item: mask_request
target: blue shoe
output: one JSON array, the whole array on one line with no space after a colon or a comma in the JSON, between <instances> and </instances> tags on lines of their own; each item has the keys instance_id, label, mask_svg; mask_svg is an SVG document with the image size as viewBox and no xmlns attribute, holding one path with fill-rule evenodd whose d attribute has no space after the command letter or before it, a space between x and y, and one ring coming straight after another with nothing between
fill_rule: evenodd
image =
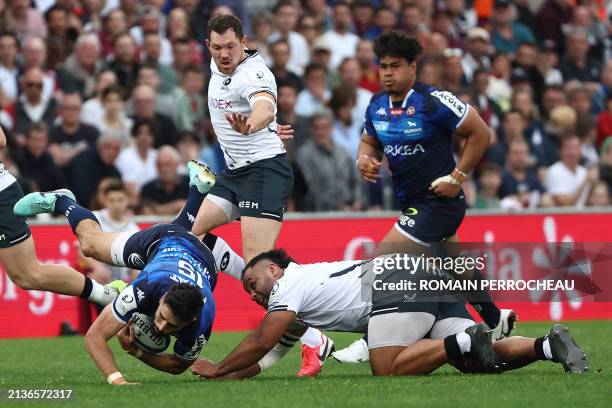
<instances>
[{"instance_id":1,"label":"blue shoe","mask_svg":"<svg viewBox=\"0 0 612 408\"><path fill-rule=\"evenodd\" d=\"M189 180L190 178L189 186L196 186L198 190L201 194L205 194L209 192L212 187L215 183L216 178L214 174L210 169L209 166L196 160L190 160L187 164L189 172Z\"/></svg>"},{"instance_id":2,"label":"blue shoe","mask_svg":"<svg viewBox=\"0 0 612 408\"><path fill-rule=\"evenodd\" d=\"M13 210L16 215L21 216L31 216L43 213L53 213L55 208L55 203L58 196L66 196L72 200L76 201L74 194L69 189L60 189L48 192L36 192L28 194L19 200L15 205Z\"/></svg>"}]
</instances>

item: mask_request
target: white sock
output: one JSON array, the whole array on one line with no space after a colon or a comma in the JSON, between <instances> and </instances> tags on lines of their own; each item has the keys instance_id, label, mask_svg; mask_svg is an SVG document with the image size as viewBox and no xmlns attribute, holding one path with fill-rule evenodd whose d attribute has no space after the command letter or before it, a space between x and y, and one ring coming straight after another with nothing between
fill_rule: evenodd
<instances>
[{"instance_id":1,"label":"white sock","mask_svg":"<svg viewBox=\"0 0 612 408\"><path fill-rule=\"evenodd\" d=\"M457 342L462 353L463 354L470 352L471 348L471 341L470 337L467 333L463 332L462 333L458 333L456 336Z\"/></svg>"},{"instance_id":2,"label":"white sock","mask_svg":"<svg viewBox=\"0 0 612 408\"><path fill-rule=\"evenodd\" d=\"M553 358L551 349L548 336L546 338L543 343L543 348L544 354L547 359L552 360Z\"/></svg>"},{"instance_id":3,"label":"white sock","mask_svg":"<svg viewBox=\"0 0 612 408\"><path fill-rule=\"evenodd\" d=\"M116 296L115 290L114 292L104 286L95 281L96 280L91 279L92 285L92 291L87 299L100 305L105 306L109 304L113 301Z\"/></svg>"},{"instance_id":4,"label":"white sock","mask_svg":"<svg viewBox=\"0 0 612 408\"><path fill-rule=\"evenodd\" d=\"M301 344L311 347L317 347L323 345L323 334L317 329L309 327L300 339Z\"/></svg>"},{"instance_id":5,"label":"white sock","mask_svg":"<svg viewBox=\"0 0 612 408\"><path fill-rule=\"evenodd\" d=\"M211 250L217 264L218 270L240 281L242 272L245 266L244 259L233 250L226 241L219 237L216 237L213 248Z\"/></svg>"}]
</instances>

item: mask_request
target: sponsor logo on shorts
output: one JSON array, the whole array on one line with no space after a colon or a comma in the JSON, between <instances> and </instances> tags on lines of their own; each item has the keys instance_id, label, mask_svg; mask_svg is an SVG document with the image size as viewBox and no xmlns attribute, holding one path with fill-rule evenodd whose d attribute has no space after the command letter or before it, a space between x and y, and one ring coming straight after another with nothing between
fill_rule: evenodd
<instances>
[{"instance_id":1,"label":"sponsor logo on shorts","mask_svg":"<svg viewBox=\"0 0 612 408\"><path fill-rule=\"evenodd\" d=\"M219 266L221 271L225 271L229 263L230 255L229 251L226 251L222 257L221 261Z\"/></svg>"},{"instance_id":2,"label":"sponsor logo on shorts","mask_svg":"<svg viewBox=\"0 0 612 408\"><path fill-rule=\"evenodd\" d=\"M145 264L144 261L140 255L136 253L133 253L129 255L128 260L128 265L130 265L139 268L143 268Z\"/></svg>"},{"instance_id":3,"label":"sponsor logo on shorts","mask_svg":"<svg viewBox=\"0 0 612 408\"><path fill-rule=\"evenodd\" d=\"M0 234L0 241L5 240L6 238L5 234Z\"/></svg>"},{"instance_id":4,"label":"sponsor logo on shorts","mask_svg":"<svg viewBox=\"0 0 612 408\"><path fill-rule=\"evenodd\" d=\"M141 289L137 288L137 297L139 302L142 302L143 298L144 300L145 295L143 291Z\"/></svg>"},{"instance_id":5,"label":"sponsor logo on shorts","mask_svg":"<svg viewBox=\"0 0 612 408\"><path fill-rule=\"evenodd\" d=\"M399 221L400 226L406 226L411 228L415 226L416 222L415 219L411 218L411 216L404 214L403 213L400 217L398 223Z\"/></svg>"},{"instance_id":6,"label":"sponsor logo on shorts","mask_svg":"<svg viewBox=\"0 0 612 408\"><path fill-rule=\"evenodd\" d=\"M416 215L418 214L418 210L416 208L412 207L410 208L409 208L404 212L405 214L410 216L411 215Z\"/></svg>"},{"instance_id":7,"label":"sponsor logo on shorts","mask_svg":"<svg viewBox=\"0 0 612 408\"><path fill-rule=\"evenodd\" d=\"M410 156L415 155L419 153L425 153L425 150L421 144L411 144L409 145L384 145L384 151L385 155L396 157L394 156Z\"/></svg>"},{"instance_id":8,"label":"sponsor logo on shorts","mask_svg":"<svg viewBox=\"0 0 612 408\"><path fill-rule=\"evenodd\" d=\"M121 300L126 303L130 303L134 300L132 296L130 294L126 294L122 296Z\"/></svg>"},{"instance_id":9,"label":"sponsor logo on shorts","mask_svg":"<svg viewBox=\"0 0 612 408\"><path fill-rule=\"evenodd\" d=\"M238 208L253 209L258 209L259 207L259 203L250 201L240 201L238 206L240 207Z\"/></svg>"}]
</instances>

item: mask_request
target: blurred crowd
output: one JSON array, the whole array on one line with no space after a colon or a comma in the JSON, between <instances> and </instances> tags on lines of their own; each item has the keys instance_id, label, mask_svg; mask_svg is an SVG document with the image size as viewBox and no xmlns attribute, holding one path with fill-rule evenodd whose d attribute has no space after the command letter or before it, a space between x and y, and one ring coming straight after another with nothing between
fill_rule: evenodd
<instances>
[{"instance_id":1,"label":"blurred crowd","mask_svg":"<svg viewBox=\"0 0 612 408\"><path fill-rule=\"evenodd\" d=\"M418 62L418 80L452 92L475 108L494 132L491 146L464 189L471 208L521 209L556 206L609 206L612 187L612 11L603 0L301 0L0 0L0 124L9 138L9 148L0 153L3 164L17 176L25 191L71 188L80 202L97 210L105 206L104 197L121 179L127 196L124 206L139 214L174 215L181 209L188 190L186 162L199 157L218 172L226 166L207 113L207 88L211 59L205 44L207 20L219 14L235 14L244 22L250 49L258 49L276 76L278 88L278 123L294 125L296 134L287 147L294 168L295 184L289 211L372 210L397 208L387 172L376 185L360 181L354 165L369 97L380 90L373 40L380 34L396 28L417 35L425 50ZM463 140L454 140L458 154Z\"/></svg>"}]
</instances>

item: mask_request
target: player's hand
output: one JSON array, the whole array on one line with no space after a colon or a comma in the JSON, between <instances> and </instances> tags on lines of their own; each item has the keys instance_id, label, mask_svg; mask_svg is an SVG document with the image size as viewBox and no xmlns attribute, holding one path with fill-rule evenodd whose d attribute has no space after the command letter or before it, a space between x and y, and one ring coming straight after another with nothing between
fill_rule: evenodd
<instances>
[{"instance_id":1,"label":"player's hand","mask_svg":"<svg viewBox=\"0 0 612 408\"><path fill-rule=\"evenodd\" d=\"M432 182L429 188L436 196L446 198L453 198L457 196L461 189L461 184L454 184L444 180L447 178L452 176L448 175L448 176L444 176L437 179Z\"/></svg>"},{"instance_id":2,"label":"player's hand","mask_svg":"<svg viewBox=\"0 0 612 408\"><path fill-rule=\"evenodd\" d=\"M277 124L277 134L281 140L282 141L293 139L294 135L294 130L291 125L283 125Z\"/></svg>"},{"instance_id":3,"label":"player's hand","mask_svg":"<svg viewBox=\"0 0 612 408\"><path fill-rule=\"evenodd\" d=\"M251 130L251 125L248 121L248 116L242 114L237 112L233 112L229 113L225 113L225 116L233 130L244 135L248 135Z\"/></svg>"},{"instance_id":4,"label":"player's hand","mask_svg":"<svg viewBox=\"0 0 612 408\"><path fill-rule=\"evenodd\" d=\"M375 183L379 179L381 178L380 174L379 174L382 163L378 160L372 157L365 155L360 155L357 161L357 167L363 180L371 183Z\"/></svg>"},{"instance_id":5,"label":"player's hand","mask_svg":"<svg viewBox=\"0 0 612 408\"><path fill-rule=\"evenodd\" d=\"M191 367L192 373L201 377L209 379L215 379L218 377L217 372L218 368L218 364L217 364L210 360L206 359L198 359Z\"/></svg>"},{"instance_id":6,"label":"player's hand","mask_svg":"<svg viewBox=\"0 0 612 408\"><path fill-rule=\"evenodd\" d=\"M135 344L135 331L133 327L133 322L130 322L119 331L116 336L121 346L125 351L129 353L134 350L137 346Z\"/></svg>"},{"instance_id":7,"label":"player's hand","mask_svg":"<svg viewBox=\"0 0 612 408\"><path fill-rule=\"evenodd\" d=\"M113 381L111 385L117 386L118 385L140 385L140 383L134 382L129 382L127 381L122 377L119 378Z\"/></svg>"}]
</instances>

